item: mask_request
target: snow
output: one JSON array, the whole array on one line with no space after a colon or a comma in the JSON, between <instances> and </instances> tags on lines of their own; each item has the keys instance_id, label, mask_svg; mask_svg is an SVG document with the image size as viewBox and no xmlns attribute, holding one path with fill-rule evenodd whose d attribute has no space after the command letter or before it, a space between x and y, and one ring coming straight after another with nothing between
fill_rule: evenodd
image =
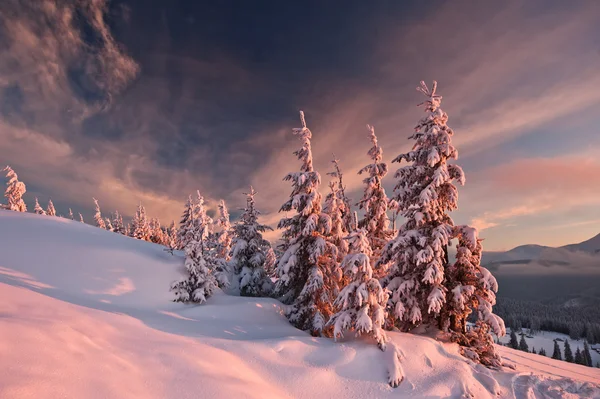
<instances>
[{"instance_id":1,"label":"snow","mask_svg":"<svg viewBox=\"0 0 600 399\"><path fill-rule=\"evenodd\" d=\"M389 332L390 347L397 349L405 380L396 389L388 386L388 363L394 362L395 350L382 352L367 338L348 338L337 343L330 339L314 338L292 327L283 315L283 306L273 299L232 297L218 292L202 306L173 303L169 284L183 275L183 261L179 253L172 257L160 246L62 218L0 210L0 371L0 399L51 398L226 398L344 398L427 397L522 398L545 394L549 397L600 397L600 370L558 361L505 348L499 350L508 361L516 363L516 369L494 372L472 363L460 355L457 345L440 342L429 336Z\"/></svg>"},{"instance_id":2,"label":"snow","mask_svg":"<svg viewBox=\"0 0 600 399\"><path fill-rule=\"evenodd\" d=\"M584 341L581 339L577 340L571 339L568 335L555 332L542 331L536 333L533 335L525 334L525 339L530 351L534 347L537 353L542 347L550 357L551 356L554 348L554 340L558 339L561 352L564 353L564 339L568 340L573 353L575 353L578 347L582 352L584 348ZM590 351L593 365L596 365L600 360L600 353L592 349L599 345L590 345ZM507 333L504 337L500 338L500 343L507 344L510 340L510 333L511 329L507 327ZM527 332L527 328L522 331ZM518 330L517 334L520 338Z\"/></svg>"}]
</instances>

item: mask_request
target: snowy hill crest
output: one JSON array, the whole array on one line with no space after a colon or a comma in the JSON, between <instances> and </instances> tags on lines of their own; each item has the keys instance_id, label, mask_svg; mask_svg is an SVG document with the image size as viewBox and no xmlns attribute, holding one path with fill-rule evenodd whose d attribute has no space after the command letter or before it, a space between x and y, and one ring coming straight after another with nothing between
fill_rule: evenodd
<instances>
[{"instance_id":1,"label":"snowy hill crest","mask_svg":"<svg viewBox=\"0 0 600 399\"><path fill-rule=\"evenodd\" d=\"M427 336L390 332L390 344L399 348L405 381L395 390L385 383L388 359L372 343L348 337L338 344L329 339L315 338L292 327L282 315L282 306L276 300L233 297L218 293L203 306L188 306L173 302L167 285L181 274L181 259L165 253L160 246L136 240L65 219L5 211L0 211L0 326L0 342L11 343L3 347L0 365L5 372L0 377L0 398L105 397L134 398L191 398L195 397L292 398L329 397L333 398L396 397L400 396L425 397L521 398L526 397L600 397L600 370L561 362L501 347L500 352L506 361L516 363L516 370L491 371L464 358L455 344L444 343Z\"/></svg>"}]
</instances>

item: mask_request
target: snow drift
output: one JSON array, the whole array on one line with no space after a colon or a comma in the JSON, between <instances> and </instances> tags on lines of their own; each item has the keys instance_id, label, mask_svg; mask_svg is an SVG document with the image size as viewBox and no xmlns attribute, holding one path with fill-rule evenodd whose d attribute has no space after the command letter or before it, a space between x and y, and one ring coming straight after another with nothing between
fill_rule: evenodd
<instances>
[{"instance_id":1,"label":"snow drift","mask_svg":"<svg viewBox=\"0 0 600 399\"><path fill-rule=\"evenodd\" d=\"M382 353L372 341L348 339L340 343L312 337L292 327L282 314L282 306L276 300L234 297L219 293L198 307L173 302L168 285L182 274L182 258L169 255L159 246L61 218L0 210L0 370L0 397L4 399L20 398L212 398L229 397L252 398L335 398L396 397L400 396L442 398L451 397L495 398L552 397L600 397L600 370L558 361L505 348L499 350L507 361L515 363L517 369L493 372L460 356L457 345L437 341L431 337L389 332L391 346L398 347L405 378L399 388L391 388L386 382L387 362L393 361L390 352Z\"/></svg>"}]
</instances>

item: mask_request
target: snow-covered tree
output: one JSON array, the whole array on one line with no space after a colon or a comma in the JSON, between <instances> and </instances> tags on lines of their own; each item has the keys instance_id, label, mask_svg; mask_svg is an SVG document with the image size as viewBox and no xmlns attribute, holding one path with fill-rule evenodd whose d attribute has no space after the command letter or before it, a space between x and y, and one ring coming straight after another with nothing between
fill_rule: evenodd
<instances>
[{"instance_id":1,"label":"snow-covered tree","mask_svg":"<svg viewBox=\"0 0 600 399\"><path fill-rule=\"evenodd\" d=\"M506 332L504 322L501 318L493 313L493 306L496 302L496 293L498 289L497 281L489 271L480 265L482 253L482 246L476 229L468 226L456 226L452 235L458 239L456 261L446 269L446 276L445 287L448 291L448 297L440 315L439 325L442 329L454 332L456 341L464 344L464 336L467 332L467 319L474 310L477 315L477 320L482 321L471 330L479 329L483 323L490 327L484 331L490 330L498 337L504 336ZM499 368L502 363L500 357L496 355L492 339L481 331L473 331L473 333L484 341L476 343L477 348L484 348L485 356L479 352L479 361L486 365ZM529 351L522 335L519 345L519 349Z\"/></svg>"},{"instance_id":2,"label":"snow-covered tree","mask_svg":"<svg viewBox=\"0 0 600 399\"><path fill-rule=\"evenodd\" d=\"M492 367L500 366L500 360L494 351L493 341L489 333L490 329L499 336L505 335L503 320L492 313L492 307L495 303L496 281L486 269L480 266L481 246L476 229L466 226L455 227L449 213L457 208L458 192L454 182L464 184L464 173L458 165L448 164L448 160L457 158L458 154L451 141L454 132L447 124L448 116L440 107L442 97L436 94L437 83L429 90L423 81L418 90L426 96L425 107L426 115L419 121L411 138L416 141L411 151L395 158L393 162L407 161L409 164L399 169L394 176L399 179L394 189L399 211L406 221L399 229L397 236L386 245L379 263L391 265L384 282L391 293L390 303L392 316L401 328L408 329L421 323L436 325L444 331L451 331L458 342L471 348L466 355ZM459 242L456 264L450 265L447 247L451 239L457 237ZM478 311L478 321L470 331L466 330L466 319L473 310Z\"/></svg>"},{"instance_id":3,"label":"snow-covered tree","mask_svg":"<svg viewBox=\"0 0 600 399\"><path fill-rule=\"evenodd\" d=\"M246 195L246 206L239 220L234 226L232 230L231 264L236 282L238 288L241 296L266 296L270 294L273 288L273 284L265 269L271 248L269 241L263 238L262 233L268 230L273 230L268 226L258 223L258 217L260 213L256 208L254 198L256 193L251 186L249 191Z\"/></svg>"},{"instance_id":4,"label":"snow-covered tree","mask_svg":"<svg viewBox=\"0 0 600 399\"><path fill-rule=\"evenodd\" d=\"M184 249L190 241L193 233L192 232L194 225L194 203L190 194L185 205L184 211L180 220L179 227L178 238L180 249Z\"/></svg>"},{"instance_id":5,"label":"snow-covered tree","mask_svg":"<svg viewBox=\"0 0 600 399\"><path fill-rule=\"evenodd\" d=\"M202 303L206 301L218 287L214 276L209 267L209 263L206 258L209 250L207 243L209 235L209 231L212 220L206 213L203 197L198 193L198 200L194 205L194 212L195 216L189 236L190 239L185 248L186 257L185 264L188 276L182 280L174 282L171 286L171 290L175 292L175 301L182 302L193 302Z\"/></svg>"},{"instance_id":6,"label":"snow-covered tree","mask_svg":"<svg viewBox=\"0 0 600 399\"><path fill-rule=\"evenodd\" d=\"M106 230L113 232L114 232L114 228L112 224L111 219L109 217L105 217L105 226Z\"/></svg>"},{"instance_id":7,"label":"snow-covered tree","mask_svg":"<svg viewBox=\"0 0 600 399\"><path fill-rule=\"evenodd\" d=\"M56 212L55 208L51 199L50 199L47 206L46 214L50 216L56 216Z\"/></svg>"},{"instance_id":8,"label":"snow-covered tree","mask_svg":"<svg viewBox=\"0 0 600 399\"><path fill-rule=\"evenodd\" d=\"M106 229L105 221L104 220L101 214L101 212L98 201L97 199L93 198L95 205L95 212L94 219L97 227L104 229Z\"/></svg>"},{"instance_id":9,"label":"snow-covered tree","mask_svg":"<svg viewBox=\"0 0 600 399\"><path fill-rule=\"evenodd\" d=\"M27 208L25 203L22 198L22 197L26 191L26 185L22 182L18 180L18 176L10 166L7 166L2 170L6 172L6 177L8 178L7 187L4 195L7 199L7 204L6 209L19 212L26 212Z\"/></svg>"},{"instance_id":10,"label":"snow-covered tree","mask_svg":"<svg viewBox=\"0 0 600 399\"><path fill-rule=\"evenodd\" d=\"M346 224L344 220L345 205L339 187L335 182L331 181L329 184L330 191L326 196L323 207L323 212L329 216L331 220L331 230L328 236L329 241L334 245L335 245L338 251L338 261L341 262L344 257L348 252L348 241L344 238L348 235L348 231L346 228Z\"/></svg>"},{"instance_id":11,"label":"snow-covered tree","mask_svg":"<svg viewBox=\"0 0 600 399\"><path fill-rule=\"evenodd\" d=\"M333 304L338 311L331 317L330 322L334 327L334 337L342 337L345 330L351 329L359 336L363 334L371 335L376 341L381 350L385 350L386 335L382 327L386 317L385 307L389 296L382 288L378 280L373 277L373 271L371 265L372 250L368 238L368 232L364 227L350 233L347 238L350 243L350 252L343 260L342 269L350 281L341 291Z\"/></svg>"},{"instance_id":12,"label":"snow-covered tree","mask_svg":"<svg viewBox=\"0 0 600 399\"><path fill-rule=\"evenodd\" d=\"M38 199L36 196L35 200L34 213L41 215L46 215L46 211L41 207L38 201Z\"/></svg>"},{"instance_id":13,"label":"snow-covered tree","mask_svg":"<svg viewBox=\"0 0 600 399\"><path fill-rule=\"evenodd\" d=\"M149 223L146 213L145 207L140 202L138 206L137 210L132 222L132 236L137 239L146 241L150 241L152 234Z\"/></svg>"},{"instance_id":14,"label":"snow-covered tree","mask_svg":"<svg viewBox=\"0 0 600 399\"><path fill-rule=\"evenodd\" d=\"M69 210L69 218L72 220L74 220L74 216L72 211L70 207Z\"/></svg>"},{"instance_id":15,"label":"snow-covered tree","mask_svg":"<svg viewBox=\"0 0 600 399\"><path fill-rule=\"evenodd\" d=\"M299 329L309 331L315 335L328 334L324 330L332 311L332 303L336 296L334 287L337 283L336 278L339 274L339 266L335 260L337 256L337 248L326 239L331 230L331 220L329 216L321 212L321 196L318 190L321 181L319 173L313 169L311 142L312 133L306 126L303 112L299 111L302 127L292 131L302 139L302 148L294 152L302 164L299 172L290 173L283 179L292 183L292 192L288 201L282 205L280 211L293 213L292 217L283 217L277 227L284 229L283 238L283 256L278 260L277 271L278 279L275 292L285 304L289 304L286 314L291 323Z\"/></svg>"},{"instance_id":16,"label":"snow-covered tree","mask_svg":"<svg viewBox=\"0 0 600 399\"><path fill-rule=\"evenodd\" d=\"M177 235L177 231L174 220L171 223L168 228L167 226L165 237L166 241L164 245L166 246L168 251L173 255L173 251L179 248Z\"/></svg>"},{"instance_id":17,"label":"snow-covered tree","mask_svg":"<svg viewBox=\"0 0 600 399\"><path fill-rule=\"evenodd\" d=\"M345 192L346 187L343 182L343 174L340 167L339 163L339 159L336 158L334 153L332 161L334 167L334 171L327 174L337 179L337 193L341 202L341 209L342 217L344 224L344 230L349 233L352 230L353 216L350 205L350 201Z\"/></svg>"},{"instance_id":18,"label":"snow-covered tree","mask_svg":"<svg viewBox=\"0 0 600 399\"><path fill-rule=\"evenodd\" d=\"M224 200L221 199L218 206L219 216L215 223L221 230L214 233L215 269L215 276L220 287L223 288L229 286L232 272L229 262L232 242L232 236L230 219L228 210Z\"/></svg>"},{"instance_id":19,"label":"snow-covered tree","mask_svg":"<svg viewBox=\"0 0 600 399\"><path fill-rule=\"evenodd\" d=\"M383 153L382 149L379 145L373 126L367 125L369 132L369 136L372 146L367 153L371 159L371 163L362 168L358 174L367 174L363 181L365 185L363 197L358 203L359 208L365 211L363 218L359 220L358 227L366 229L369 242L373 252L372 259L373 265L379 259L383 248L392 237L392 231L390 227L390 221L387 214L389 201L382 184L382 180L388 172L387 164L382 161L383 157ZM379 266L385 266L381 262Z\"/></svg>"},{"instance_id":20,"label":"snow-covered tree","mask_svg":"<svg viewBox=\"0 0 600 399\"><path fill-rule=\"evenodd\" d=\"M80 222L83 223L85 223L83 217L81 213L79 213Z\"/></svg>"},{"instance_id":21,"label":"snow-covered tree","mask_svg":"<svg viewBox=\"0 0 600 399\"><path fill-rule=\"evenodd\" d=\"M162 245L165 241L165 239L163 231L160 224L160 220L157 218L152 218L149 223L150 237L149 241Z\"/></svg>"},{"instance_id":22,"label":"snow-covered tree","mask_svg":"<svg viewBox=\"0 0 600 399\"><path fill-rule=\"evenodd\" d=\"M115 211L112 222L113 229L114 233L125 234L125 227L123 222L122 215L117 211Z\"/></svg>"}]
</instances>

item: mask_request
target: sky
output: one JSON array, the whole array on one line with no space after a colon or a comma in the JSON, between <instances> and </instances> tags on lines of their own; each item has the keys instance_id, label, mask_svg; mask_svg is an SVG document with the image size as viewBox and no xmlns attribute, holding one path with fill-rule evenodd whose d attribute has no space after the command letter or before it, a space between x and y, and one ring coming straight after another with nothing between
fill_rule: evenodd
<instances>
[{"instance_id":1,"label":"sky","mask_svg":"<svg viewBox=\"0 0 600 399\"><path fill-rule=\"evenodd\" d=\"M322 175L322 194L326 193L333 152L339 158L352 199L359 201L363 186L357 171L369 162L366 124L374 125L387 162L410 148L409 136L424 111L416 106L423 99L415 89L419 82L437 80L459 155L457 163L465 169L466 185L459 188L459 209L452 214L455 222L479 227L485 250L505 250L527 242L555 246L582 241L600 233L600 133L597 121L600 98L600 4L595 1L520 1L492 2L464 1L363 1L327 2L315 1L211 2L130 0L10 1L0 2L0 164L10 164L27 186L26 201L32 210L35 196L44 204L51 198L59 213L80 212L91 222L94 196L106 214L116 209L130 217L140 202L165 224L178 219L188 195L200 189L214 211L220 197L227 201L234 217L245 200L243 193L253 184L264 221L274 226L282 215L277 212L292 190L283 177L301 166L292 153L300 144L291 129L299 126L298 110L303 110L312 133L315 167ZM389 196L393 194L395 163L384 181Z\"/></svg>"}]
</instances>

